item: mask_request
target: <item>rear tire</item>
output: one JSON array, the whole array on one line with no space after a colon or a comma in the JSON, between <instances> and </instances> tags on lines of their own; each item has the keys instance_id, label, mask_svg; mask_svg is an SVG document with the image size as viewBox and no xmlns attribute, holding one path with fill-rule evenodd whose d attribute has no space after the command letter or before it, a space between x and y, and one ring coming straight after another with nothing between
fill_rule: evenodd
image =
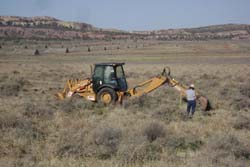
<instances>
[{"instance_id":1,"label":"rear tire","mask_svg":"<svg viewBox=\"0 0 250 167\"><path fill-rule=\"evenodd\" d=\"M108 88L102 88L97 94L97 102L100 103L101 103L105 105L115 104L116 100L117 102L118 97L114 89Z\"/></svg>"}]
</instances>

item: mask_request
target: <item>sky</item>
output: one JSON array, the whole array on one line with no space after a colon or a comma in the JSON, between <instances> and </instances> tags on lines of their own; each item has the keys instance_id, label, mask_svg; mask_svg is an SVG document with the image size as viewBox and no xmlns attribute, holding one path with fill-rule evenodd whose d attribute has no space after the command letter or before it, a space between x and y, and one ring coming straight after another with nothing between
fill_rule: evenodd
<instances>
[{"instance_id":1,"label":"sky","mask_svg":"<svg viewBox=\"0 0 250 167\"><path fill-rule=\"evenodd\" d=\"M49 16L66 21L74 21L88 23L99 28L112 28L130 31L135 30L154 30L176 28L187 28L230 23L250 24L250 0L0 0L0 15L4 16L8 15L15 16Z\"/></svg>"}]
</instances>

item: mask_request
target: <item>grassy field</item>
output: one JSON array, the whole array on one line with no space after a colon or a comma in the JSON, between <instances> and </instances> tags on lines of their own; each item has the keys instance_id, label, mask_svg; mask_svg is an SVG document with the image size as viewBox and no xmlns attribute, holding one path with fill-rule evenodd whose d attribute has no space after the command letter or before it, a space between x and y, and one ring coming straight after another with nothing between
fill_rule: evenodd
<instances>
[{"instance_id":1,"label":"grassy field","mask_svg":"<svg viewBox=\"0 0 250 167\"><path fill-rule=\"evenodd\" d=\"M77 167L81 166L106 167L114 166L149 167L181 166L208 167L220 166L231 167L244 167L250 165L250 51L249 41L202 41L180 42L144 41L35 41L20 40L8 41L0 40L0 162L0 166L9 167L15 166L58 167ZM128 99L121 105L106 107L75 97L64 101L55 100L54 94L62 89L68 78L85 78L90 76L90 65L99 62L126 62L125 69L129 88L160 73L165 66L169 66L175 79L185 84L195 83L197 90L208 97L211 102L213 110L209 112L200 111L199 105L193 118L189 119L185 116L186 104L179 102L179 94L166 85L141 98ZM40 55L33 55L37 48ZM65 53L68 47L69 53Z\"/></svg>"}]
</instances>

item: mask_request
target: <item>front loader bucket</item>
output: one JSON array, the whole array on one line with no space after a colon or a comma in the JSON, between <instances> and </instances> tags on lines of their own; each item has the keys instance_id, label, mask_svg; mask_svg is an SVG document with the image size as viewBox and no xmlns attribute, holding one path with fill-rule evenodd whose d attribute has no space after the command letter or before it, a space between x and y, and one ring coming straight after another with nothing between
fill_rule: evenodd
<instances>
[{"instance_id":1,"label":"front loader bucket","mask_svg":"<svg viewBox=\"0 0 250 167\"><path fill-rule=\"evenodd\" d=\"M65 94L59 92L55 94L56 98L59 98L57 99L61 100L65 99Z\"/></svg>"},{"instance_id":2,"label":"front loader bucket","mask_svg":"<svg viewBox=\"0 0 250 167\"><path fill-rule=\"evenodd\" d=\"M68 80L65 85L63 91L56 93L55 95L57 99L62 100L66 98L70 98L71 97L75 94L77 93L81 93L82 95L80 96L83 96L83 92L87 92L88 96L90 91L91 93L92 87L90 86L91 84L91 80L89 79L82 80L76 79L74 80Z\"/></svg>"},{"instance_id":3,"label":"front loader bucket","mask_svg":"<svg viewBox=\"0 0 250 167\"><path fill-rule=\"evenodd\" d=\"M201 96L197 99L200 104L203 111L209 111L211 108L211 106L209 101L205 96Z\"/></svg>"}]
</instances>

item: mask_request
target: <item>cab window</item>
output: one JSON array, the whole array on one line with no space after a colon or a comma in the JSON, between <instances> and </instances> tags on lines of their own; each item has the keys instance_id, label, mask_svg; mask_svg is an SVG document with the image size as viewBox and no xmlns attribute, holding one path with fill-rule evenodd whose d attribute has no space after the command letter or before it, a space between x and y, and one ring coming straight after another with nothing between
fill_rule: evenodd
<instances>
[{"instance_id":1,"label":"cab window","mask_svg":"<svg viewBox=\"0 0 250 167\"><path fill-rule=\"evenodd\" d=\"M127 85L124 73L122 66L117 66L116 69L116 73L117 79L120 89L124 91L127 90Z\"/></svg>"},{"instance_id":2,"label":"cab window","mask_svg":"<svg viewBox=\"0 0 250 167\"><path fill-rule=\"evenodd\" d=\"M95 78L99 78L102 79L103 77L103 67L99 66L96 66L95 70L94 75Z\"/></svg>"},{"instance_id":3,"label":"cab window","mask_svg":"<svg viewBox=\"0 0 250 167\"><path fill-rule=\"evenodd\" d=\"M121 66L118 66L116 69L116 74L117 78L124 78L124 74L123 70Z\"/></svg>"},{"instance_id":4,"label":"cab window","mask_svg":"<svg viewBox=\"0 0 250 167\"><path fill-rule=\"evenodd\" d=\"M104 76L104 83L111 83L112 80L115 79L114 76L114 70L113 66L107 66L105 67Z\"/></svg>"}]
</instances>

